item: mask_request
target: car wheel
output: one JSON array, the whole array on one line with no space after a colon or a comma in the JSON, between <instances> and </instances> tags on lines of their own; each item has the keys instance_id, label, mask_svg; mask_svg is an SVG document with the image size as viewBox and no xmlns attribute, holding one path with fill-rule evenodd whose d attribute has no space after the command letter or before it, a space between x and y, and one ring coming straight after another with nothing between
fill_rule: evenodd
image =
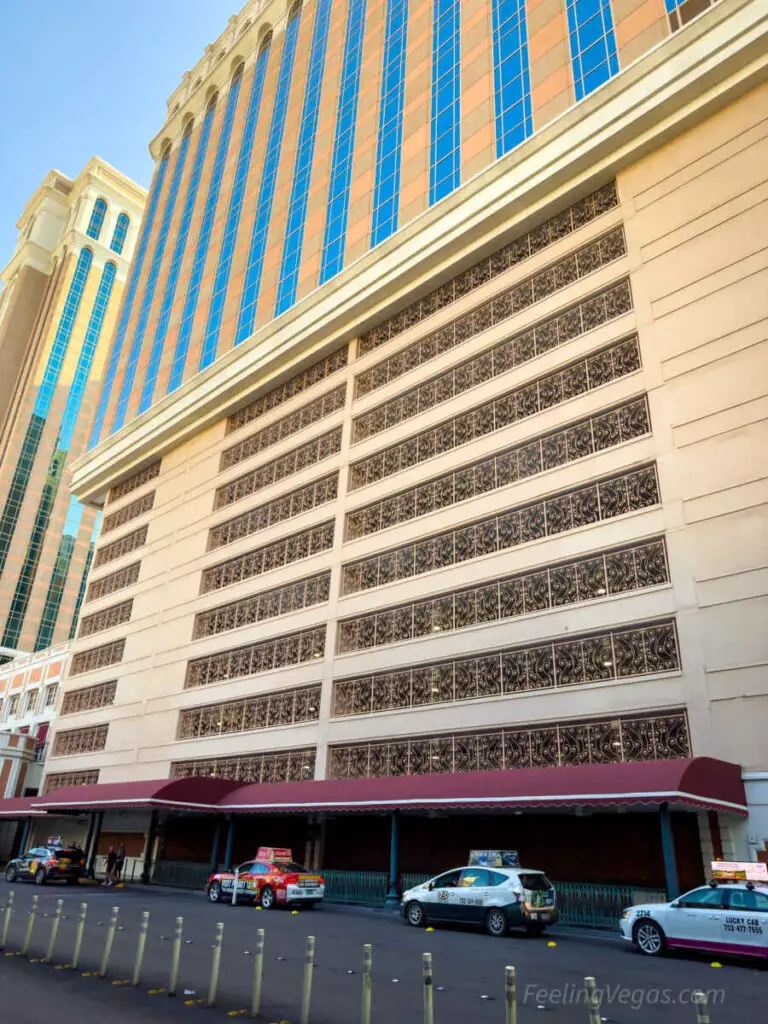
<instances>
[{"instance_id":1,"label":"car wheel","mask_svg":"<svg viewBox=\"0 0 768 1024\"><path fill-rule=\"evenodd\" d=\"M221 902L222 896L222 891L220 883L216 882L213 882L208 891L208 898L210 902L215 903Z\"/></svg>"},{"instance_id":2,"label":"car wheel","mask_svg":"<svg viewBox=\"0 0 768 1024\"><path fill-rule=\"evenodd\" d=\"M492 908L487 912L485 921L488 934L495 937L500 937L506 934L508 927L506 916L502 910L498 908Z\"/></svg>"},{"instance_id":3,"label":"car wheel","mask_svg":"<svg viewBox=\"0 0 768 1024\"><path fill-rule=\"evenodd\" d=\"M12 864L7 866L5 873L5 878L7 882L12 883L16 881L18 877L18 872L16 866Z\"/></svg>"},{"instance_id":4,"label":"car wheel","mask_svg":"<svg viewBox=\"0 0 768 1024\"><path fill-rule=\"evenodd\" d=\"M656 922L650 919L643 919L635 925L633 936L634 941L638 948L643 954L651 956L658 956L662 954L665 948L666 940L663 930Z\"/></svg>"},{"instance_id":5,"label":"car wheel","mask_svg":"<svg viewBox=\"0 0 768 1024\"><path fill-rule=\"evenodd\" d=\"M258 902L262 909L269 910L274 908L276 901L274 890L269 886L265 886L261 891Z\"/></svg>"},{"instance_id":6,"label":"car wheel","mask_svg":"<svg viewBox=\"0 0 768 1024\"><path fill-rule=\"evenodd\" d=\"M533 936L540 936L544 933L546 925L540 923L533 922L525 924L525 929L527 934Z\"/></svg>"},{"instance_id":7,"label":"car wheel","mask_svg":"<svg viewBox=\"0 0 768 1024\"><path fill-rule=\"evenodd\" d=\"M39 868L36 872L34 877L34 881L36 885L41 886L45 884L47 877L46 872L44 868Z\"/></svg>"},{"instance_id":8,"label":"car wheel","mask_svg":"<svg viewBox=\"0 0 768 1024\"><path fill-rule=\"evenodd\" d=\"M411 901L406 907L405 915L408 923L414 927L423 927L426 923L426 917L422 905L417 901Z\"/></svg>"}]
</instances>

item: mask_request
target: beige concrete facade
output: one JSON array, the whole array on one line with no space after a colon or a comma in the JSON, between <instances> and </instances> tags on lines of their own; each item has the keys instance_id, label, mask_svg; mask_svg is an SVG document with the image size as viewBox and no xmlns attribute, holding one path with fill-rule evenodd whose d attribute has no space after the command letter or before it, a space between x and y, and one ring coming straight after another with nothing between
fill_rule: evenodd
<instances>
[{"instance_id":1,"label":"beige concrete facade","mask_svg":"<svg viewBox=\"0 0 768 1024\"><path fill-rule=\"evenodd\" d=\"M537 136L341 275L79 460L74 491L120 525L99 542L81 620L89 633L75 640L65 693L98 693L58 726L49 768L55 781L121 781L202 772L258 780L343 777L707 755L737 762L750 774L755 813L743 833L727 834L727 847L742 856L768 839L764 792L768 753L768 650L766 646L768 307L766 281L768 22L764 5L752 1L715 6Z\"/></svg>"}]
</instances>

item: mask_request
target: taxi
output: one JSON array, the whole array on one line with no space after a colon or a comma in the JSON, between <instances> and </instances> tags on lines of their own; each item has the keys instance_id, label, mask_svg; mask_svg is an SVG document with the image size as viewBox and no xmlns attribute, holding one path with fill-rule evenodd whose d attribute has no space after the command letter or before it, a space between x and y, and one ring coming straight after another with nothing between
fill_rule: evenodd
<instances>
[{"instance_id":1,"label":"taxi","mask_svg":"<svg viewBox=\"0 0 768 1024\"><path fill-rule=\"evenodd\" d=\"M469 924L485 928L490 935L497 937L505 935L512 927L522 927L531 935L541 935L548 925L556 923L558 916L555 889L541 870L521 868L514 851L471 851L469 865L446 872L406 891L402 896L401 913L406 922L415 927L439 923ZM512 861L518 866L508 866Z\"/></svg>"},{"instance_id":2,"label":"taxi","mask_svg":"<svg viewBox=\"0 0 768 1024\"><path fill-rule=\"evenodd\" d=\"M20 880L31 880L37 885L43 885L49 882L63 881L70 885L77 885L84 871L85 857L83 850L78 846L72 847L50 843L43 847L35 847L18 857L9 861L5 871L5 879L11 883Z\"/></svg>"},{"instance_id":3,"label":"taxi","mask_svg":"<svg viewBox=\"0 0 768 1024\"><path fill-rule=\"evenodd\" d=\"M625 910L620 923L621 937L647 956L659 956L669 949L688 949L724 955L745 956L768 959L768 867L764 864L713 862L713 881L669 902L637 905Z\"/></svg>"},{"instance_id":4,"label":"taxi","mask_svg":"<svg viewBox=\"0 0 768 1024\"><path fill-rule=\"evenodd\" d=\"M324 879L319 874L307 872L304 867L294 862L290 850L274 848L259 848L256 858L239 865L231 871L212 874L207 881L206 891L209 902L247 902L268 910L280 905L295 905L310 908L324 899L325 891Z\"/></svg>"}]
</instances>

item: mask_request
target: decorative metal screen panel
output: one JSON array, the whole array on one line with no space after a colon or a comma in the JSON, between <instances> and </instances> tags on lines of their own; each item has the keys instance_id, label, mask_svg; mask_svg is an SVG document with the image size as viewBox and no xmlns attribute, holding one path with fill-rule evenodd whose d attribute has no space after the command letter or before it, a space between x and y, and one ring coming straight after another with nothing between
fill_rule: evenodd
<instances>
[{"instance_id":1,"label":"decorative metal screen panel","mask_svg":"<svg viewBox=\"0 0 768 1024\"><path fill-rule=\"evenodd\" d=\"M507 245L363 335L360 339L358 349L360 355L364 355L467 294L619 205L615 181L611 182Z\"/></svg>"},{"instance_id":2,"label":"decorative metal screen panel","mask_svg":"<svg viewBox=\"0 0 768 1024\"><path fill-rule=\"evenodd\" d=\"M134 551L145 544L149 525L144 525L138 529L105 546L97 549L94 561L94 569L98 568L125 555Z\"/></svg>"},{"instance_id":3,"label":"decorative metal screen panel","mask_svg":"<svg viewBox=\"0 0 768 1024\"><path fill-rule=\"evenodd\" d=\"M384 498L347 514L346 519L347 541L365 536L535 475L555 467L569 463L649 433L650 419L646 397L642 396L567 424L555 430L536 436L506 450Z\"/></svg>"},{"instance_id":4,"label":"decorative metal screen panel","mask_svg":"<svg viewBox=\"0 0 768 1024\"><path fill-rule=\"evenodd\" d=\"M108 731L108 725L104 724L86 728L63 731L58 731L55 736L51 756L67 756L99 751L105 748Z\"/></svg>"},{"instance_id":5,"label":"decorative metal screen panel","mask_svg":"<svg viewBox=\"0 0 768 1024\"><path fill-rule=\"evenodd\" d=\"M181 761L173 762L171 766L171 778L206 777L216 777L248 783L273 783L314 779L316 752L314 748L265 753L245 754L231 757Z\"/></svg>"},{"instance_id":6,"label":"decorative metal screen panel","mask_svg":"<svg viewBox=\"0 0 768 1024\"><path fill-rule=\"evenodd\" d=\"M132 610L133 598L85 617L81 621L79 632L79 638L89 636L121 624L129 620Z\"/></svg>"},{"instance_id":7,"label":"decorative metal screen panel","mask_svg":"<svg viewBox=\"0 0 768 1024\"><path fill-rule=\"evenodd\" d=\"M576 685L619 680L653 674L679 671L680 662L675 622L670 619L569 637L564 640L505 648L473 657L439 661L335 681L333 716L362 715L449 702L455 702Z\"/></svg>"},{"instance_id":8,"label":"decorative metal screen panel","mask_svg":"<svg viewBox=\"0 0 768 1024\"><path fill-rule=\"evenodd\" d=\"M143 496L104 518L101 530L101 536L118 528L152 510L154 504L155 492L151 491Z\"/></svg>"},{"instance_id":9,"label":"decorative metal screen panel","mask_svg":"<svg viewBox=\"0 0 768 1024\"><path fill-rule=\"evenodd\" d=\"M669 579L664 539L663 538L582 557L577 560L545 566L468 589L440 593L426 600L385 608L376 612L339 621L338 653L366 649L485 623L512 618L556 607L577 604L607 596L667 583Z\"/></svg>"},{"instance_id":10,"label":"decorative metal screen panel","mask_svg":"<svg viewBox=\"0 0 768 1024\"><path fill-rule=\"evenodd\" d=\"M338 453L341 448L342 427L338 427L310 441L218 488L215 493L214 511L222 508L322 461Z\"/></svg>"},{"instance_id":11,"label":"decorative metal screen panel","mask_svg":"<svg viewBox=\"0 0 768 1024\"><path fill-rule=\"evenodd\" d=\"M74 786L81 786L98 784L99 778L99 770L86 770L84 771L78 771L58 773L54 773L46 775L43 791L46 794L65 787Z\"/></svg>"},{"instance_id":12,"label":"decorative metal screen panel","mask_svg":"<svg viewBox=\"0 0 768 1024\"><path fill-rule=\"evenodd\" d=\"M537 727L509 728L473 733L453 733L329 748L329 779L448 773L586 764L605 764L691 757L691 752L686 712L676 710L650 716L549 723Z\"/></svg>"},{"instance_id":13,"label":"decorative metal screen panel","mask_svg":"<svg viewBox=\"0 0 768 1024\"><path fill-rule=\"evenodd\" d=\"M516 423L637 371L641 365L638 340L636 335L592 354L581 360L481 404L459 415L351 464L349 489L354 490L383 479Z\"/></svg>"},{"instance_id":14,"label":"decorative metal screen panel","mask_svg":"<svg viewBox=\"0 0 768 1024\"><path fill-rule=\"evenodd\" d=\"M187 709L180 712L177 739L198 738L300 724L319 720L321 685L278 691L239 700Z\"/></svg>"},{"instance_id":15,"label":"decorative metal screen panel","mask_svg":"<svg viewBox=\"0 0 768 1024\"><path fill-rule=\"evenodd\" d=\"M119 590L137 583L141 562L136 562L115 572L88 583L86 602L98 599L109 595Z\"/></svg>"},{"instance_id":16,"label":"decorative metal screen panel","mask_svg":"<svg viewBox=\"0 0 768 1024\"><path fill-rule=\"evenodd\" d=\"M208 548L210 550L226 545L335 500L338 495L338 483L339 475L337 471L331 474L215 526L209 531Z\"/></svg>"},{"instance_id":17,"label":"decorative metal screen panel","mask_svg":"<svg viewBox=\"0 0 768 1024\"><path fill-rule=\"evenodd\" d=\"M189 662L185 682L185 689L208 685L225 680L245 677L292 665L321 659L324 655L326 629L325 625L212 654Z\"/></svg>"},{"instance_id":18,"label":"decorative metal screen panel","mask_svg":"<svg viewBox=\"0 0 768 1024\"><path fill-rule=\"evenodd\" d=\"M283 418L265 427L222 452L220 463L220 470L225 470L279 443L292 435L343 408L345 404L346 394L346 383L302 406Z\"/></svg>"},{"instance_id":19,"label":"decorative metal screen panel","mask_svg":"<svg viewBox=\"0 0 768 1024\"><path fill-rule=\"evenodd\" d=\"M95 709L113 704L115 700L117 680L110 681L66 692L63 699L60 714L62 716Z\"/></svg>"},{"instance_id":20,"label":"decorative metal screen panel","mask_svg":"<svg viewBox=\"0 0 768 1024\"><path fill-rule=\"evenodd\" d=\"M249 424L273 409L301 394L309 388L325 379L347 366L349 347L345 346L292 377L287 381L266 393L230 417L227 422L227 433L233 432Z\"/></svg>"},{"instance_id":21,"label":"decorative metal screen panel","mask_svg":"<svg viewBox=\"0 0 768 1024\"><path fill-rule=\"evenodd\" d=\"M88 671L118 663L122 660L125 644L125 639L121 639L108 644L75 653L72 658L69 675L74 676Z\"/></svg>"},{"instance_id":22,"label":"decorative metal screen panel","mask_svg":"<svg viewBox=\"0 0 768 1024\"><path fill-rule=\"evenodd\" d=\"M342 594L350 594L429 572L570 530L656 505L660 501L656 465L650 464L586 484L568 491L562 491L431 536L344 565L342 571Z\"/></svg>"},{"instance_id":23,"label":"decorative metal screen panel","mask_svg":"<svg viewBox=\"0 0 768 1024\"><path fill-rule=\"evenodd\" d=\"M197 614L194 621L193 639L202 638L295 612L328 601L330 592L330 570L305 578Z\"/></svg>"},{"instance_id":24,"label":"decorative metal screen panel","mask_svg":"<svg viewBox=\"0 0 768 1024\"><path fill-rule=\"evenodd\" d=\"M161 467L161 459L139 471L120 483L110 489L108 497L108 504L116 501L154 479L158 477Z\"/></svg>"}]
</instances>

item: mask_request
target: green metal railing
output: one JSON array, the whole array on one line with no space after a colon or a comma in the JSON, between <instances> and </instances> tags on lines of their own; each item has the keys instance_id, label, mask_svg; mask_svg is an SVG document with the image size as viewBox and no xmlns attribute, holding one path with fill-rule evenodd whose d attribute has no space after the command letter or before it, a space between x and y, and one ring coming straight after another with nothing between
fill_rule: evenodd
<instances>
[{"instance_id":1,"label":"green metal railing","mask_svg":"<svg viewBox=\"0 0 768 1024\"><path fill-rule=\"evenodd\" d=\"M387 872L363 872L322 869L322 874L325 881L325 898L330 902L375 907L383 906L388 888Z\"/></svg>"}]
</instances>

